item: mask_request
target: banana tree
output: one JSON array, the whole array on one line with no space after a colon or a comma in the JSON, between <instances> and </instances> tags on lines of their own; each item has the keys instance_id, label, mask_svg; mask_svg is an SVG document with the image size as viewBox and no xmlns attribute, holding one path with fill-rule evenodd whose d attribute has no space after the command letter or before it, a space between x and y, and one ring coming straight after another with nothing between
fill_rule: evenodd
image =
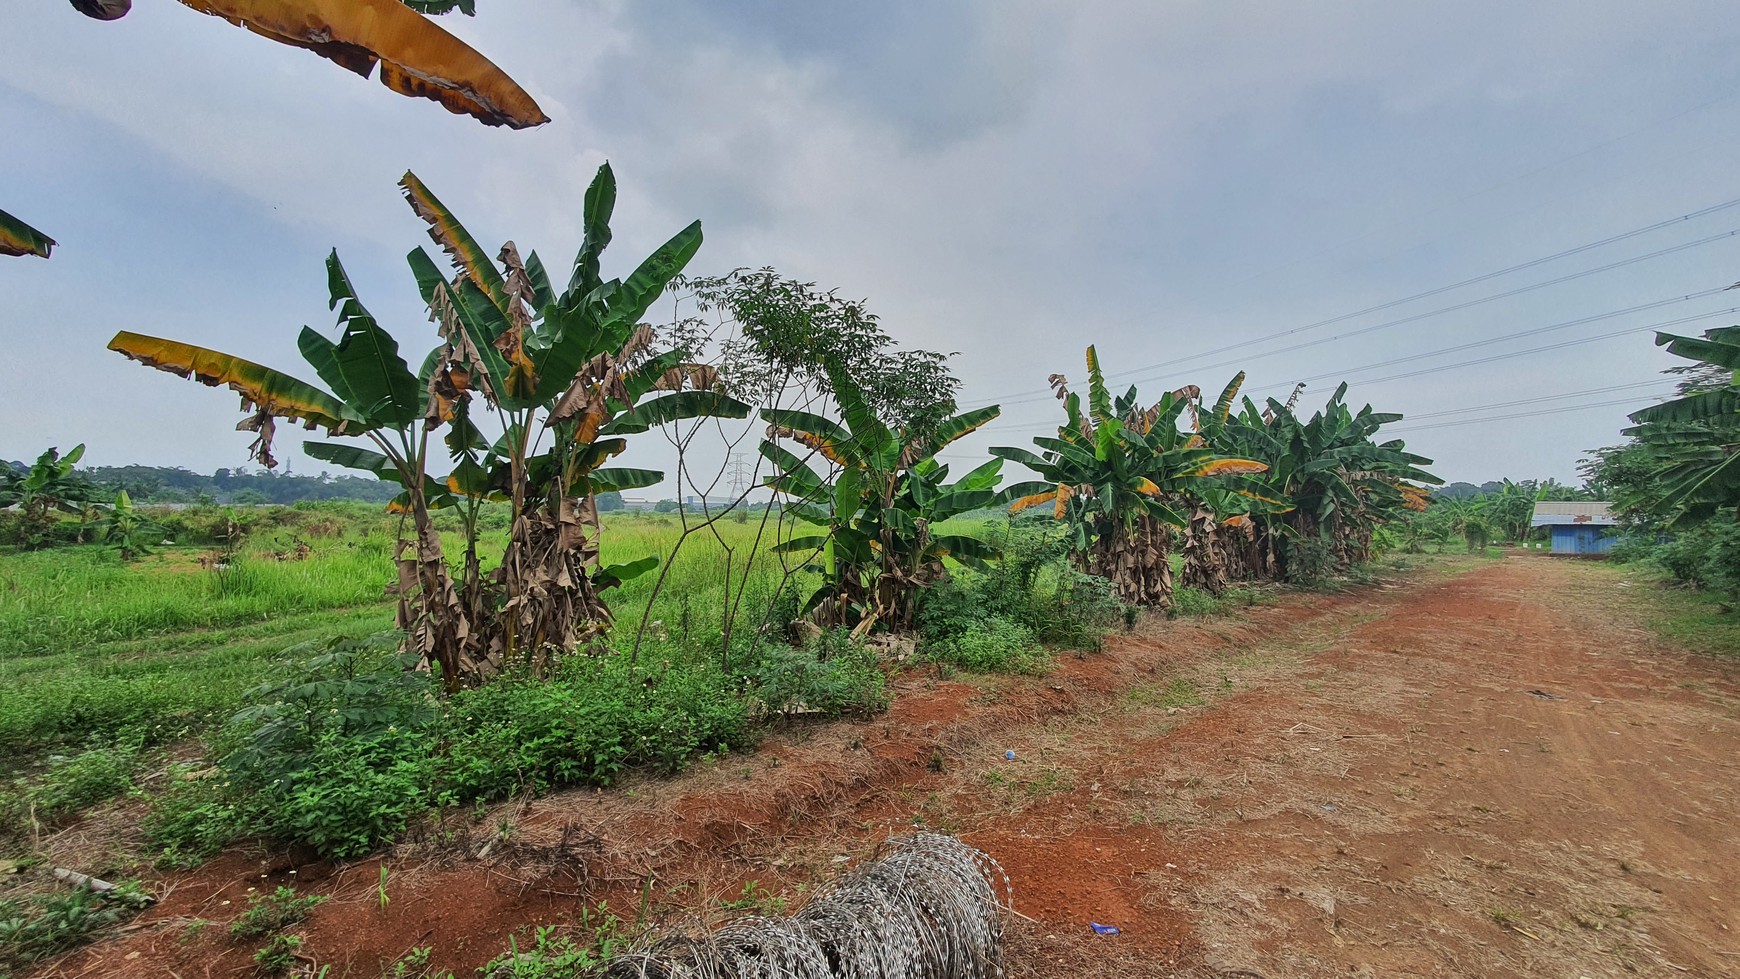
<instances>
[{"instance_id":1,"label":"banana tree","mask_svg":"<svg viewBox=\"0 0 1740 979\"><path fill-rule=\"evenodd\" d=\"M0 508L16 506L20 515L20 542L27 550L42 547L48 542L48 531L57 519L56 514L81 514L87 504L95 500L93 487L73 469L84 454L85 446L81 443L62 456L55 447L41 453L30 468L20 475L9 470L6 481L0 484Z\"/></svg>"},{"instance_id":2,"label":"banana tree","mask_svg":"<svg viewBox=\"0 0 1740 979\"><path fill-rule=\"evenodd\" d=\"M31 226L4 211L0 211L0 255L13 256L33 255L44 258L48 258L56 242Z\"/></svg>"},{"instance_id":3,"label":"banana tree","mask_svg":"<svg viewBox=\"0 0 1740 979\"><path fill-rule=\"evenodd\" d=\"M1089 397L1085 412L1079 396L1069 391L1062 375L1051 377L1068 417L1056 436L1033 439L1040 452L1014 447L993 447L993 455L1027 466L1044 479L1008 487L1001 495L1013 511L1050 503L1056 519L1068 521L1071 552L1081 570L1108 578L1125 602L1164 609L1170 605L1173 588L1170 558L1172 529L1186 527L1196 482L1213 476L1259 472L1267 467L1256 461L1221 457L1197 437L1181 433L1177 422L1194 397L1186 390L1169 393L1149 408L1142 408L1135 388L1115 400L1107 389L1095 348L1087 347Z\"/></svg>"},{"instance_id":4,"label":"banana tree","mask_svg":"<svg viewBox=\"0 0 1740 979\"><path fill-rule=\"evenodd\" d=\"M556 293L535 251L522 262L511 241L500 250L500 268L422 182L408 172L401 184L409 201L458 269L450 281L423 248L407 258L441 338L413 374L394 340L363 307L335 253L327 260L330 303L340 312L337 342L304 327L298 346L326 389L230 355L138 334L119 333L109 347L145 364L238 391L250 416L239 426L258 434L251 455L271 467L276 418L368 443L310 441L303 448L311 457L376 474L405 488L391 506L409 515L412 533L398 544L398 622L413 649L437 667L449 689L479 682L514 659L542 669L557 654L600 636L612 620L602 592L656 565L656 557L607 567L600 564L596 494L653 485L663 473L604 465L627 448L629 436L672 421L709 415L745 417L749 407L717 391L717 377L681 350L656 350L656 337L639 319L702 241L698 222L681 231L623 280L602 280L598 259L609 240L616 182L607 164L587 192L584 214L585 236L566 290ZM478 558L478 507L489 499L510 503L511 514L502 563L486 577ZM466 552L455 583L430 511L451 505L463 510ZM472 419L480 405L501 430L491 441ZM438 479L432 470L441 453L451 458L450 474Z\"/></svg>"},{"instance_id":5,"label":"banana tree","mask_svg":"<svg viewBox=\"0 0 1740 979\"><path fill-rule=\"evenodd\" d=\"M432 99L454 113L471 115L487 125L522 129L550 121L529 94L490 60L422 15L459 11L474 14L474 0L230 0L180 0L185 6L220 18L281 43L307 49L367 79L379 64L381 83L402 95ZM71 0L74 8L98 20L116 20L130 12L131 0Z\"/></svg>"},{"instance_id":6,"label":"banana tree","mask_svg":"<svg viewBox=\"0 0 1740 979\"><path fill-rule=\"evenodd\" d=\"M1701 339L1658 333L1656 343L1675 355L1732 372L1728 386L1692 393L1630 414L1635 426L1623 431L1643 445L1653 472L1642 484L1639 500L1622 502L1669 514L1668 524L1683 524L1705 519L1722 510L1740 508L1740 398L1740 326L1707 330Z\"/></svg>"},{"instance_id":7,"label":"banana tree","mask_svg":"<svg viewBox=\"0 0 1740 979\"><path fill-rule=\"evenodd\" d=\"M1344 403L1347 385L1343 383L1319 412L1302 422L1291 405L1270 399L1262 410L1246 397L1242 413L1231 421L1225 437L1271 465L1265 481L1269 497L1291 506L1282 513L1261 519L1259 533L1265 537L1279 577L1294 577L1317 570L1296 562L1294 552L1322 548L1332 571L1369 557L1374 527L1412 507L1409 489L1417 484L1439 485L1442 480L1421 468L1432 461L1407 452L1401 439L1378 443L1373 437L1383 425L1402 419L1399 413L1376 413L1369 404L1355 413Z\"/></svg>"},{"instance_id":8,"label":"banana tree","mask_svg":"<svg viewBox=\"0 0 1740 979\"><path fill-rule=\"evenodd\" d=\"M823 529L823 534L796 537L778 544L779 552L810 554L823 581L803 607L826 624L852 626L860 635L875 627L904 631L914 626L922 591L946 576L948 558L976 568L997 555L988 543L969 535L938 533L935 526L949 518L993 504L1002 460L991 460L949 484L949 468L933 458L942 449L998 416L1000 408L990 406L944 418L917 431L892 430L876 416L857 387L844 377L834 379L834 392L842 414L840 423L806 411L763 409L769 430L759 450L777 469L767 485L788 501L786 509L799 519ZM831 466L828 476L818 473L807 460L818 456ZM806 459L780 442L788 439L809 451Z\"/></svg>"}]
</instances>

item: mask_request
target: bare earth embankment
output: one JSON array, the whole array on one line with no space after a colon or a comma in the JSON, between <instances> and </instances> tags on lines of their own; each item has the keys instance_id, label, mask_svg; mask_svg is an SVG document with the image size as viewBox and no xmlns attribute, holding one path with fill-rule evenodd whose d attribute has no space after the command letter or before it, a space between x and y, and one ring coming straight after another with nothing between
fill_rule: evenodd
<instances>
[{"instance_id":1,"label":"bare earth embankment","mask_svg":"<svg viewBox=\"0 0 1740 979\"><path fill-rule=\"evenodd\" d=\"M340 867L234 853L196 872L163 880L166 899L119 935L41 970L50 976L230 976L250 973L252 946L232 944L223 925L245 907L247 890L296 881L303 892L332 895L303 928L304 952L333 978L374 976L414 946L434 946L433 965L466 970L501 950L516 927L569 922L599 899L623 917L667 921L733 914L722 902L791 900L888 835L920 826L958 833L1004 863L1016 900L1008 950L1017 976L1740 976L1740 691L1731 668L1673 651L1635 625L1622 577L1604 568L1519 555L1503 561L1442 563L1336 595L1293 595L1235 618L1154 624L1037 679L965 681L910 672L897 684L895 708L883 718L785 730L752 756L729 756L673 780L641 780L607 793L573 792L446 818L387 856L389 904L380 905L378 859ZM75 857L74 841L122 829L95 825L72 830L63 855ZM1094 935L1089 921L1119 926L1122 935Z\"/></svg>"}]
</instances>

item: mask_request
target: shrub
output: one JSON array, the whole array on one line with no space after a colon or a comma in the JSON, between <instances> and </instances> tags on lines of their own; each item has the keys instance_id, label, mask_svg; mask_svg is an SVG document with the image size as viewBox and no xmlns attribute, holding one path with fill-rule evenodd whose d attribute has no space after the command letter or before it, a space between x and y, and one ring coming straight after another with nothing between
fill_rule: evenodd
<instances>
[{"instance_id":1,"label":"shrub","mask_svg":"<svg viewBox=\"0 0 1740 979\"><path fill-rule=\"evenodd\" d=\"M1317 536L1300 536L1283 539L1286 557L1286 577L1289 582L1304 585L1318 584L1333 576L1337 569L1333 548L1328 540Z\"/></svg>"},{"instance_id":2,"label":"shrub","mask_svg":"<svg viewBox=\"0 0 1740 979\"><path fill-rule=\"evenodd\" d=\"M768 712L788 715L806 710L832 716L847 714L867 715L887 709L886 679L878 666L875 653L851 639L847 630L836 628L797 648L780 644L764 644L755 650L752 660L744 665L742 671Z\"/></svg>"},{"instance_id":3,"label":"shrub","mask_svg":"<svg viewBox=\"0 0 1740 979\"><path fill-rule=\"evenodd\" d=\"M985 650L988 643L1010 644L1019 635L1011 626L1026 629L1028 643L1098 651L1102 634L1124 616L1125 608L1106 579L1080 572L1069 562L1063 539L1040 524L1019 521L989 530L988 539L1004 553L1004 559L983 572L959 570L927 592L919 616L919 627L927 648L935 650L966 634L975 634L969 643ZM1037 665L1030 657L1015 656L1009 661L1018 671L1029 672Z\"/></svg>"},{"instance_id":4,"label":"shrub","mask_svg":"<svg viewBox=\"0 0 1740 979\"><path fill-rule=\"evenodd\" d=\"M131 788L140 747L136 740L102 748L94 748L52 764L32 793L39 817L49 818L81 810L124 793Z\"/></svg>"},{"instance_id":5,"label":"shrub","mask_svg":"<svg viewBox=\"0 0 1740 979\"><path fill-rule=\"evenodd\" d=\"M93 748L73 756L57 756L40 776L16 779L10 787L0 789L0 840L26 838L35 824L55 825L83 810L129 791L132 787L140 747L136 740L129 740L107 747Z\"/></svg>"},{"instance_id":6,"label":"shrub","mask_svg":"<svg viewBox=\"0 0 1740 979\"><path fill-rule=\"evenodd\" d=\"M430 802L430 783L434 768L430 742L414 731L390 731L376 737L352 737L329 731L320 737L304 771L292 773L283 790L267 792L273 811L264 828L276 837L312 846L320 855L341 858L359 856L393 840L406 826L410 818L426 809Z\"/></svg>"},{"instance_id":7,"label":"shrub","mask_svg":"<svg viewBox=\"0 0 1740 979\"><path fill-rule=\"evenodd\" d=\"M1706 585L1706 564L1709 554L1710 543L1703 528L1695 528L1676 535L1654 549L1649 558L1674 579L1700 587Z\"/></svg>"},{"instance_id":8,"label":"shrub","mask_svg":"<svg viewBox=\"0 0 1740 979\"><path fill-rule=\"evenodd\" d=\"M923 649L926 658L976 672L991 672L1041 674L1048 668L1050 659L1044 648L1037 643L1031 630L1022 624L999 618L971 621L962 629L942 638L925 642Z\"/></svg>"},{"instance_id":9,"label":"shrub","mask_svg":"<svg viewBox=\"0 0 1740 979\"><path fill-rule=\"evenodd\" d=\"M742 699L727 678L713 666L630 666L624 659L569 658L551 681L534 680L521 674L507 674L484 686L456 694L449 703L449 745L439 768L447 802L492 797L524 788L539 792L558 785L608 785L625 769L642 765L666 772L675 772L700 752L745 747L750 741L749 723Z\"/></svg>"},{"instance_id":10,"label":"shrub","mask_svg":"<svg viewBox=\"0 0 1740 979\"><path fill-rule=\"evenodd\" d=\"M184 769L172 769L169 787L153 799L151 808L144 820L143 827L147 839L162 851L160 862L167 866L186 868L196 866L216 855L226 843L250 831L258 822L257 806L250 807L245 796L230 792L227 782Z\"/></svg>"}]
</instances>

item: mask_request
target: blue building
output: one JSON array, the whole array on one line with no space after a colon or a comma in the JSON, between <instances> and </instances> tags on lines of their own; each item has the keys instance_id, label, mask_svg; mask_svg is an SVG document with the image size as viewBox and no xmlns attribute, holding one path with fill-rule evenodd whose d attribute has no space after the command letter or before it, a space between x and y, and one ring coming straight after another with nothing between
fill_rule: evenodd
<instances>
[{"instance_id":1,"label":"blue building","mask_svg":"<svg viewBox=\"0 0 1740 979\"><path fill-rule=\"evenodd\" d=\"M1617 520L1611 512L1611 504L1603 502L1538 502L1531 520L1531 527L1551 527L1551 553L1555 555L1589 556L1608 554L1615 541L1611 529L1617 526Z\"/></svg>"}]
</instances>

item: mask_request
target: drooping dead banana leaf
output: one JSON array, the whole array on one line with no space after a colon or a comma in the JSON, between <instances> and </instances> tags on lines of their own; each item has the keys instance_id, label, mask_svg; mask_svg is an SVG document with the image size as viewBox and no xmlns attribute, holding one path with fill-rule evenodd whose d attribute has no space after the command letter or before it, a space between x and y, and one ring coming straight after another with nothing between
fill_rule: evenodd
<instances>
[{"instance_id":1,"label":"drooping dead banana leaf","mask_svg":"<svg viewBox=\"0 0 1740 979\"><path fill-rule=\"evenodd\" d=\"M397 0L181 0L186 6L224 19L279 42L308 49L367 78L378 61L382 84L401 94L433 99L455 113L469 114L490 126L504 125L517 129L535 127L549 121L532 97L496 65L455 36Z\"/></svg>"},{"instance_id":2,"label":"drooping dead banana leaf","mask_svg":"<svg viewBox=\"0 0 1740 979\"><path fill-rule=\"evenodd\" d=\"M122 331L111 340L108 348L142 364L196 380L208 386L227 386L241 395L247 408L256 409L260 414L299 420L310 428L321 427L336 435L367 429L366 422L336 398L303 381L239 357L185 343Z\"/></svg>"},{"instance_id":3,"label":"drooping dead banana leaf","mask_svg":"<svg viewBox=\"0 0 1740 979\"><path fill-rule=\"evenodd\" d=\"M56 242L40 232L4 211L0 211L0 254L11 256L34 255L47 258Z\"/></svg>"}]
</instances>

